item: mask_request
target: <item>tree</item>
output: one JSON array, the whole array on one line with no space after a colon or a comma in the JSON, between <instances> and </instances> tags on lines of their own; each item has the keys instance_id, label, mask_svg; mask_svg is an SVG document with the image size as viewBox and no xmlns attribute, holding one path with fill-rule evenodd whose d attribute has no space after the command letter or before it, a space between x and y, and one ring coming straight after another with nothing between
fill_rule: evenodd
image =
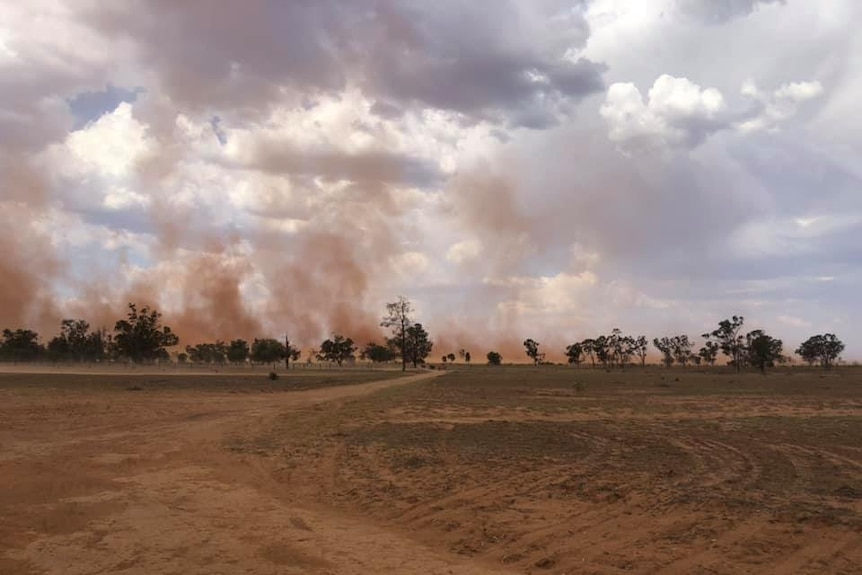
<instances>
[{"instance_id":1,"label":"tree","mask_svg":"<svg viewBox=\"0 0 862 575\"><path fill-rule=\"evenodd\" d=\"M61 332L48 343L48 353L53 361L68 360L81 362L90 361L100 361L106 354L106 338L102 329L91 332L89 323L83 320L64 319L61 323Z\"/></svg>"},{"instance_id":2,"label":"tree","mask_svg":"<svg viewBox=\"0 0 862 575\"><path fill-rule=\"evenodd\" d=\"M216 364L224 364L228 354L228 347L224 342L219 340L214 343L201 343L194 346L187 345L185 350L189 358L193 363Z\"/></svg>"},{"instance_id":3,"label":"tree","mask_svg":"<svg viewBox=\"0 0 862 575\"><path fill-rule=\"evenodd\" d=\"M286 366L289 370L289 361L297 362L301 356L301 350L297 347L289 344L286 348L286 352L285 356Z\"/></svg>"},{"instance_id":4,"label":"tree","mask_svg":"<svg viewBox=\"0 0 862 575\"><path fill-rule=\"evenodd\" d=\"M662 355L662 361L665 366L669 368L673 364L674 358L672 338L666 337L660 338L654 338L653 343L654 347L656 347Z\"/></svg>"},{"instance_id":5,"label":"tree","mask_svg":"<svg viewBox=\"0 0 862 575\"><path fill-rule=\"evenodd\" d=\"M411 315L413 310L410 301L403 296L399 296L396 302L386 303L386 313L380 325L383 327L391 329L393 334L393 340L398 343L396 348L400 351L402 362L402 371L406 371L406 367L409 354L409 348L407 343L408 331L412 322Z\"/></svg>"},{"instance_id":6,"label":"tree","mask_svg":"<svg viewBox=\"0 0 862 575\"><path fill-rule=\"evenodd\" d=\"M534 365L538 365L543 358L543 354L539 353L539 348L540 344L532 339L528 339L523 342L525 349L526 355L534 361Z\"/></svg>"},{"instance_id":7,"label":"tree","mask_svg":"<svg viewBox=\"0 0 862 575\"><path fill-rule=\"evenodd\" d=\"M417 323L407 328L406 332L407 358L412 362L414 369L420 364L424 364L426 359L430 354L433 347L433 343L429 338L428 333L421 324ZM453 361L455 355L449 354L448 358Z\"/></svg>"},{"instance_id":8,"label":"tree","mask_svg":"<svg viewBox=\"0 0 862 575\"><path fill-rule=\"evenodd\" d=\"M441 358L442 363L445 365L447 364L448 360L448 359L447 355L442 355Z\"/></svg>"},{"instance_id":9,"label":"tree","mask_svg":"<svg viewBox=\"0 0 862 575\"><path fill-rule=\"evenodd\" d=\"M703 345L698 352L698 356L702 361L704 363L710 366L714 366L717 358L717 354L719 350L719 344L713 341L708 341Z\"/></svg>"},{"instance_id":10,"label":"tree","mask_svg":"<svg viewBox=\"0 0 862 575\"><path fill-rule=\"evenodd\" d=\"M469 351L467 352L465 352L465 356L464 357L465 363L469 365L471 361L471 355Z\"/></svg>"},{"instance_id":11,"label":"tree","mask_svg":"<svg viewBox=\"0 0 862 575\"><path fill-rule=\"evenodd\" d=\"M298 360L301 354L300 350L298 349L290 343L288 334L285 334L285 354L284 358L285 364L285 369L288 370L290 369L290 362Z\"/></svg>"},{"instance_id":12,"label":"tree","mask_svg":"<svg viewBox=\"0 0 862 575\"><path fill-rule=\"evenodd\" d=\"M581 342L581 346L586 357L589 357L592 367L595 368L595 339L587 338Z\"/></svg>"},{"instance_id":13,"label":"tree","mask_svg":"<svg viewBox=\"0 0 862 575\"><path fill-rule=\"evenodd\" d=\"M631 357L634 352L634 341L631 337L623 335L619 328L614 328L610 336L607 337L609 352L609 357L611 365L615 364L621 368L630 362Z\"/></svg>"},{"instance_id":14,"label":"tree","mask_svg":"<svg viewBox=\"0 0 862 575\"><path fill-rule=\"evenodd\" d=\"M567 356L569 364L573 364L578 367L584 361L584 357L582 344L576 342L566 347L565 351L565 355Z\"/></svg>"},{"instance_id":15,"label":"tree","mask_svg":"<svg viewBox=\"0 0 862 575\"><path fill-rule=\"evenodd\" d=\"M689 339L687 335L678 335L671 338L671 346L675 361L683 367L684 367L690 362L693 355L692 352L693 343Z\"/></svg>"},{"instance_id":16,"label":"tree","mask_svg":"<svg viewBox=\"0 0 862 575\"><path fill-rule=\"evenodd\" d=\"M746 335L747 360L750 364L759 368L762 374L767 367L773 367L775 363L781 360L783 344L781 340L772 337L766 334L761 330L754 330Z\"/></svg>"},{"instance_id":17,"label":"tree","mask_svg":"<svg viewBox=\"0 0 862 575\"><path fill-rule=\"evenodd\" d=\"M342 366L343 362L355 359L354 354L357 348L351 338L346 338L340 334L333 334L331 339L327 339L321 344L320 349L317 355L318 360L337 363L338 367Z\"/></svg>"},{"instance_id":18,"label":"tree","mask_svg":"<svg viewBox=\"0 0 862 575\"><path fill-rule=\"evenodd\" d=\"M835 334L828 333L813 336L801 344L795 353L799 355L810 365L818 363L825 369L830 369L845 348L844 343L837 338Z\"/></svg>"},{"instance_id":19,"label":"tree","mask_svg":"<svg viewBox=\"0 0 862 575\"><path fill-rule=\"evenodd\" d=\"M447 355L447 359L448 359L450 363L454 363L456 361L456 357L454 353L450 353Z\"/></svg>"},{"instance_id":20,"label":"tree","mask_svg":"<svg viewBox=\"0 0 862 575\"><path fill-rule=\"evenodd\" d=\"M718 344L723 354L729 358L732 365L736 366L737 370L741 372L746 346L744 337L740 333L745 319L741 316L732 316L732 318L723 320L719 323L719 327L715 330L702 336L705 338L715 340Z\"/></svg>"},{"instance_id":21,"label":"tree","mask_svg":"<svg viewBox=\"0 0 862 575\"><path fill-rule=\"evenodd\" d=\"M179 364L186 364L189 358L187 353L181 352L177 354L177 360Z\"/></svg>"},{"instance_id":22,"label":"tree","mask_svg":"<svg viewBox=\"0 0 862 575\"><path fill-rule=\"evenodd\" d=\"M281 341L271 338L259 339L255 338L252 343L250 353L250 357L252 362L264 364L274 364L284 359L286 352L285 346Z\"/></svg>"},{"instance_id":23,"label":"tree","mask_svg":"<svg viewBox=\"0 0 862 575\"><path fill-rule=\"evenodd\" d=\"M646 336L642 335L633 339L632 346L632 350L635 356L639 358L642 367L645 367L645 360L647 355L648 347L648 341Z\"/></svg>"},{"instance_id":24,"label":"tree","mask_svg":"<svg viewBox=\"0 0 862 575\"><path fill-rule=\"evenodd\" d=\"M231 340L226 352L227 358L231 363L238 364L245 363L249 356L250 352L250 348L247 341L241 339Z\"/></svg>"},{"instance_id":25,"label":"tree","mask_svg":"<svg viewBox=\"0 0 862 575\"><path fill-rule=\"evenodd\" d=\"M175 346L179 343L179 339L168 326L163 326L161 322L162 314L146 305L139 312L135 304L129 302L128 307L127 318L116 322L115 327L114 345L118 354L136 363L152 361L169 357L166 348Z\"/></svg>"},{"instance_id":26,"label":"tree","mask_svg":"<svg viewBox=\"0 0 862 575\"><path fill-rule=\"evenodd\" d=\"M369 343L362 352L359 356L363 359L367 359L375 363L385 363L395 359L395 353L391 347L386 345L382 345L375 343Z\"/></svg>"},{"instance_id":27,"label":"tree","mask_svg":"<svg viewBox=\"0 0 862 575\"><path fill-rule=\"evenodd\" d=\"M497 366L501 365L502 361L502 355L495 351L488 352L486 357L487 359L488 365Z\"/></svg>"},{"instance_id":28,"label":"tree","mask_svg":"<svg viewBox=\"0 0 862 575\"><path fill-rule=\"evenodd\" d=\"M4 329L2 333L3 337L2 345L0 348L4 359L18 362L33 361L37 359L42 349L38 342L38 334L32 330L26 329L18 329L14 330Z\"/></svg>"},{"instance_id":29,"label":"tree","mask_svg":"<svg viewBox=\"0 0 862 575\"><path fill-rule=\"evenodd\" d=\"M597 360L601 363L603 367L607 367L612 358L612 353L608 336L603 335L593 340L593 349Z\"/></svg>"},{"instance_id":30,"label":"tree","mask_svg":"<svg viewBox=\"0 0 862 575\"><path fill-rule=\"evenodd\" d=\"M61 361L69 358L71 354L69 344L67 340L61 336L56 336L50 340L47 345L47 351L49 359L53 362Z\"/></svg>"},{"instance_id":31,"label":"tree","mask_svg":"<svg viewBox=\"0 0 862 575\"><path fill-rule=\"evenodd\" d=\"M458 355L461 359L466 361L465 359L467 354L466 350L464 348L460 348L458 352Z\"/></svg>"}]
</instances>

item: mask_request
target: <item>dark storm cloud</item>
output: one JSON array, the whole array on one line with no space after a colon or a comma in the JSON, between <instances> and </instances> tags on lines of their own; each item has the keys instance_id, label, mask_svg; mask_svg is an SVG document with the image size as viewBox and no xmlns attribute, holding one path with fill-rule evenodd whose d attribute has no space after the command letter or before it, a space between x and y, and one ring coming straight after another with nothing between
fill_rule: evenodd
<instances>
[{"instance_id":1,"label":"dark storm cloud","mask_svg":"<svg viewBox=\"0 0 862 575\"><path fill-rule=\"evenodd\" d=\"M532 27L522 8L511 1L462 3L453 0L431 3L412 1L347 2L343 1L293 2L213 0L207 3L140 0L130 3L112 4L92 15L106 32L131 36L145 61L158 75L169 97L189 108L251 108L282 98L282 88L328 93L340 91L350 83L361 86L368 95L382 99L375 111L390 117L404 106L430 107L459 113L475 120L484 119L538 128L551 126L569 99L576 100L603 89L603 65L581 58L566 58L567 51L582 49L590 32L582 14L582 2L539 2L530 8L542 22Z\"/></svg>"}]
</instances>

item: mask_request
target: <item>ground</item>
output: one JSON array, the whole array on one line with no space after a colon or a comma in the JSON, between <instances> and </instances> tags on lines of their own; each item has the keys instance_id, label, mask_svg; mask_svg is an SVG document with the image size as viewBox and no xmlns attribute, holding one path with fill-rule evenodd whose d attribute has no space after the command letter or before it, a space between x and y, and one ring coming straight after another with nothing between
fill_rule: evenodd
<instances>
[{"instance_id":1,"label":"ground","mask_svg":"<svg viewBox=\"0 0 862 575\"><path fill-rule=\"evenodd\" d=\"M143 371L0 374L0 574L423 573L857 573L862 560L862 369L784 369L765 376L718 370L632 368L622 372L558 367L458 367L401 377L400 372L359 370L299 372L272 382L261 372Z\"/></svg>"}]
</instances>

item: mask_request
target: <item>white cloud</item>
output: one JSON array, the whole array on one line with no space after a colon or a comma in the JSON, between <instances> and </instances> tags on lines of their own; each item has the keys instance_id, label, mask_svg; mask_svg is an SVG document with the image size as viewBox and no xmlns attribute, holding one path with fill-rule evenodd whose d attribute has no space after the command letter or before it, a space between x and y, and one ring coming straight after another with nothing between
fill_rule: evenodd
<instances>
[{"instance_id":1,"label":"white cloud","mask_svg":"<svg viewBox=\"0 0 862 575\"><path fill-rule=\"evenodd\" d=\"M654 83L645 102L641 93L635 85L630 83L616 83L610 86L600 113L610 126L609 138L626 150L635 150L656 147L696 147L710 134L726 126L726 104L721 93L714 88L703 88L687 79L662 74Z\"/></svg>"},{"instance_id":2,"label":"white cloud","mask_svg":"<svg viewBox=\"0 0 862 575\"><path fill-rule=\"evenodd\" d=\"M748 110L731 111L721 92L714 88L703 88L687 79L663 75L654 82L645 102L639 89L633 83L616 83L610 86L600 113L609 126L609 138L624 151L631 152L655 149L691 149L700 145L711 135L722 130L735 129L744 134L764 130L774 131L783 123L796 116L802 105L821 96L824 88L818 81L786 83L768 95L761 92L753 81L747 81L740 90L742 95L756 104Z\"/></svg>"},{"instance_id":3,"label":"white cloud","mask_svg":"<svg viewBox=\"0 0 862 575\"><path fill-rule=\"evenodd\" d=\"M736 125L741 132L774 131L778 129L782 123L796 116L801 106L822 96L825 88L817 81L786 83L770 94L762 93L752 80L743 85L741 94L751 99L759 105L760 110L751 117L745 119Z\"/></svg>"},{"instance_id":4,"label":"white cloud","mask_svg":"<svg viewBox=\"0 0 862 575\"><path fill-rule=\"evenodd\" d=\"M133 173L136 162L152 149L153 142L148 138L147 127L132 117L132 104L122 103L112 113L104 115L84 129L71 133L65 145L68 156L61 160L68 174L76 172L80 175L93 175L118 178L129 178Z\"/></svg>"}]
</instances>

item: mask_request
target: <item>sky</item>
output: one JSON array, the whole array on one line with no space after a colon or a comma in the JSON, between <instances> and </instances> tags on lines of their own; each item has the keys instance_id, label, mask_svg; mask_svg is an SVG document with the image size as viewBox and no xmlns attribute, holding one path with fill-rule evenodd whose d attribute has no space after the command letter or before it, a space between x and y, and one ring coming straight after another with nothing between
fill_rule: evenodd
<instances>
[{"instance_id":1,"label":"sky","mask_svg":"<svg viewBox=\"0 0 862 575\"><path fill-rule=\"evenodd\" d=\"M734 314L784 340L786 352L813 333L834 332L847 343L846 358L862 359L862 118L857 111L862 89L862 4L856 0L437 0L268 0L181 2L173 0L0 0L0 327L33 327L48 335L68 316L111 327L129 302L158 306L184 343L289 334L300 345L313 346L336 330L362 343L378 338L385 303L406 295L441 353L468 347L476 357L497 348L507 361L521 358L523 339L535 338L552 359L570 342L620 329L630 334L699 336Z\"/></svg>"}]
</instances>

